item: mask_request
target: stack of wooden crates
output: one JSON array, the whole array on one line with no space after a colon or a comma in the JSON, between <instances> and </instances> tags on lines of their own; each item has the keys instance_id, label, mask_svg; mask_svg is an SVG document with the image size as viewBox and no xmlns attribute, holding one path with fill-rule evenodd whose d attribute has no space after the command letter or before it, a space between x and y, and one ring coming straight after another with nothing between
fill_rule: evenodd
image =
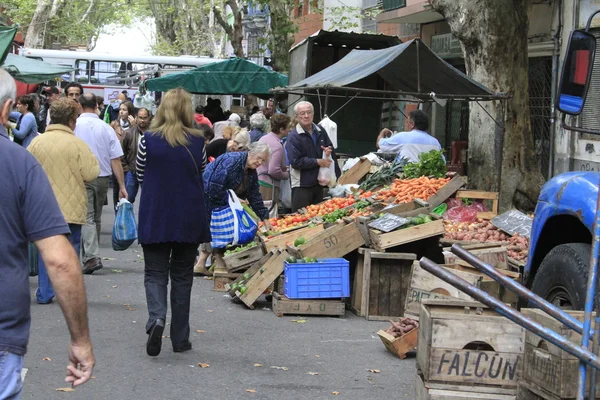
<instances>
[{"instance_id":1,"label":"stack of wooden crates","mask_svg":"<svg viewBox=\"0 0 600 400\"><path fill-rule=\"evenodd\" d=\"M527 330L525 337L524 370L523 376L518 385L518 400L573 400L577 398L578 384L577 386L579 360L558 347ZM567 338L578 346L581 342L581 336L539 309L522 309L524 315L543 326L552 330ZM582 322L585 314L581 311L568 311L568 313ZM589 400L589 379L585 398ZM597 390L595 398L600 398L600 390ZM588 367L588 379L590 370ZM597 387L600 387L600 379Z\"/></svg>"},{"instance_id":2,"label":"stack of wooden crates","mask_svg":"<svg viewBox=\"0 0 600 400\"><path fill-rule=\"evenodd\" d=\"M477 302L455 299L431 299L421 301L419 323L420 321L417 355L418 374L416 384L416 400L469 399L516 400L517 384L522 375L523 363L522 359L525 345L525 332L523 328Z\"/></svg>"}]
</instances>

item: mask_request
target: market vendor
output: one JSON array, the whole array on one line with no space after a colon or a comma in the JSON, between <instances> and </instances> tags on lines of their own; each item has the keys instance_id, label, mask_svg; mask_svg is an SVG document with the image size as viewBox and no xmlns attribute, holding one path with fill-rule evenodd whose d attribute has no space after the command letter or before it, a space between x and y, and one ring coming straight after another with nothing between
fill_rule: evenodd
<instances>
[{"instance_id":1,"label":"market vendor","mask_svg":"<svg viewBox=\"0 0 600 400\"><path fill-rule=\"evenodd\" d=\"M323 186L319 185L318 180L319 167L328 168L333 161L338 179L341 173L331 141L325 129L313 123L314 113L313 105L306 101L301 101L294 106L295 116L298 123L289 135L285 147L291 168L290 174L292 186L292 212L306 206L323 202ZM325 157L331 155L331 160Z\"/></svg>"},{"instance_id":2,"label":"market vendor","mask_svg":"<svg viewBox=\"0 0 600 400\"><path fill-rule=\"evenodd\" d=\"M227 190L233 190L241 201L247 203L261 220L266 220L269 216L269 211L265 206L259 190L257 168L264 163L268 163L271 155L271 151L267 143L257 142L249 145L248 151L236 151L225 153L209 164L203 174L206 207L209 215L215 210L229 205ZM194 273L205 274L204 267L212 249L209 243L201 245L201 253L194 269ZM225 249L218 249L214 252L215 258L222 258Z\"/></svg>"},{"instance_id":3,"label":"market vendor","mask_svg":"<svg viewBox=\"0 0 600 400\"><path fill-rule=\"evenodd\" d=\"M403 158L410 162L417 162L419 158L419 154L428 152L432 150L441 150L442 148L438 140L429 134L427 131L429 127L429 120L427 114L421 110L416 110L409 113L409 123L410 131L393 133L390 129L385 128L380 132L376 143L377 147L381 152L392 153L398 153L399 158Z\"/></svg>"}]
</instances>

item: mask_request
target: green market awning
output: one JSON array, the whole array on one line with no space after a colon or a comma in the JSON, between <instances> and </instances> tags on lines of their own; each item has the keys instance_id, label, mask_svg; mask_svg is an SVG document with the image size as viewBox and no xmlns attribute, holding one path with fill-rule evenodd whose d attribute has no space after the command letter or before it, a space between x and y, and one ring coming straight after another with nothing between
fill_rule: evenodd
<instances>
[{"instance_id":1,"label":"green market awning","mask_svg":"<svg viewBox=\"0 0 600 400\"><path fill-rule=\"evenodd\" d=\"M238 58L233 58L220 62L212 63L207 65L182 72L169 74L162 77L147 80L144 84L146 89L150 91L167 91L171 89L181 87L193 94L230 94L234 95L249 94L265 98L271 97L270 90L279 87L286 87L289 79L285 75L272 71L246 60Z\"/></svg>"},{"instance_id":2,"label":"green market awning","mask_svg":"<svg viewBox=\"0 0 600 400\"><path fill-rule=\"evenodd\" d=\"M40 83L67 74L75 69L71 67L53 64L33 59L12 54L8 54L2 66L2 68L9 72L16 80L30 84Z\"/></svg>"},{"instance_id":3,"label":"green market awning","mask_svg":"<svg viewBox=\"0 0 600 400\"><path fill-rule=\"evenodd\" d=\"M6 57L12 46L12 44L18 28L14 27L0 26L0 66L4 63Z\"/></svg>"}]
</instances>

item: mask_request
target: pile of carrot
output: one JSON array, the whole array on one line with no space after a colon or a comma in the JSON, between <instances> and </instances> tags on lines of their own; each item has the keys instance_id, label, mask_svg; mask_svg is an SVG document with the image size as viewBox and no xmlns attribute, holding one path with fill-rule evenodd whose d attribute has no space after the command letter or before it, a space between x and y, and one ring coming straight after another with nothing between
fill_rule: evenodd
<instances>
[{"instance_id":1,"label":"pile of carrot","mask_svg":"<svg viewBox=\"0 0 600 400\"><path fill-rule=\"evenodd\" d=\"M419 178L409 179L395 179L388 189L382 189L376 193L376 200L397 204L402 203L408 203L418 198L423 200L427 200L441 189L451 178L431 178L424 176Z\"/></svg>"}]
</instances>

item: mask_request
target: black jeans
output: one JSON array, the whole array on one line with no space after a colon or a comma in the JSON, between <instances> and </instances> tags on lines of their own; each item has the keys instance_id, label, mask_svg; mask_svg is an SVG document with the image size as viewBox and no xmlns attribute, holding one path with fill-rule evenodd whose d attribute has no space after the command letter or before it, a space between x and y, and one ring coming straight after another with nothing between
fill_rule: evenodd
<instances>
[{"instance_id":1,"label":"black jeans","mask_svg":"<svg viewBox=\"0 0 600 400\"><path fill-rule=\"evenodd\" d=\"M158 318L166 320L167 306L167 289L170 273L171 283L170 299L171 303L171 322L170 335L173 347L181 347L188 343L190 332L189 320L191 291L193 283L193 268L199 243L173 243L148 244L142 246L145 260L145 274L144 281L149 317L146 326L147 333Z\"/></svg>"},{"instance_id":2,"label":"black jeans","mask_svg":"<svg viewBox=\"0 0 600 400\"><path fill-rule=\"evenodd\" d=\"M323 201L323 187L319 185L317 185L310 187L298 187L292 188L292 212L295 212L299 209L307 206L313 204L319 203Z\"/></svg>"}]
</instances>

